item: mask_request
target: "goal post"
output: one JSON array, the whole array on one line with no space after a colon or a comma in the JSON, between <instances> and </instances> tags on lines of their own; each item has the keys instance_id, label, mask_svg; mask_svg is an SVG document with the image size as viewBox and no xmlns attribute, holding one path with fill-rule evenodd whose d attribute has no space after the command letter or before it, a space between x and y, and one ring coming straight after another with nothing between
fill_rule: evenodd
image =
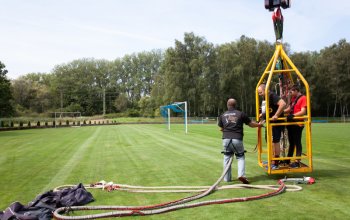
<instances>
[{"instance_id":1,"label":"goal post","mask_svg":"<svg viewBox=\"0 0 350 220\"><path fill-rule=\"evenodd\" d=\"M60 125L63 125L68 126L81 127L81 121L82 117L81 116L81 112L54 112L54 115L55 127L57 127L57 122L62 122L63 120L63 124Z\"/></svg>"},{"instance_id":2,"label":"goal post","mask_svg":"<svg viewBox=\"0 0 350 220\"><path fill-rule=\"evenodd\" d=\"M187 107L187 101L183 101L185 102L175 102L171 104L163 106L160 107L160 111L162 116L167 119L167 123L168 129L169 131L171 128L171 111L175 112L176 113L183 113L184 117L184 121L185 131L186 135L188 132Z\"/></svg>"}]
</instances>

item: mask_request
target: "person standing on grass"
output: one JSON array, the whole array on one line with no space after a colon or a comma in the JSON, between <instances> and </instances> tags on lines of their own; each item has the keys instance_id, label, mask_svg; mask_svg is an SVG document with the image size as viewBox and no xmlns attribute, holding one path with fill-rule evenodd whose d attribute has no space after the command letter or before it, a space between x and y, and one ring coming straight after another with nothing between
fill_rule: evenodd
<instances>
[{"instance_id":1,"label":"person standing on grass","mask_svg":"<svg viewBox=\"0 0 350 220\"><path fill-rule=\"evenodd\" d=\"M301 94L300 89L297 85L293 85L290 91L291 95L291 101L289 107L285 109L285 113L289 114L287 117L287 121L299 121L292 119L296 116L302 116L306 114L307 108L307 103L306 96ZM302 142L301 144L302 132L304 127L305 126L296 124L297 125L289 125L287 126L288 134L289 148L288 153L288 157L292 157L294 153L295 147L296 149L296 157L300 157L302 153ZM292 163L290 165L291 168L299 168L300 166L300 159L297 159Z\"/></svg>"},{"instance_id":2,"label":"person standing on grass","mask_svg":"<svg viewBox=\"0 0 350 220\"><path fill-rule=\"evenodd\" d=\"M245 184L250 184L245 174L245 152L243 144L243 123L251 127L261 127L262 124L253 121L244 113L236 109L236 105L237 103L235 99L231 98L227 100L227 106L228 110L219 117L218 124L222 133L222 142L224 149L222 152L224 155L223 163L225 168L231 157L235 154L237 160L238 180ZM232 181L231 165L224 177L224 181L228 182Z\"/></svg>"}]
</instances>

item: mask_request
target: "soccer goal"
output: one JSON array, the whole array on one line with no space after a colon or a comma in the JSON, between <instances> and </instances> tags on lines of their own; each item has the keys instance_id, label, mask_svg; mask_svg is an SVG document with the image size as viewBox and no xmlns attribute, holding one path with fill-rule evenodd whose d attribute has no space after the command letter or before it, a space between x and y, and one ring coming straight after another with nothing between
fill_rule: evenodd
<instances>
[{"instance_id":1,"label":"soccer goal","mask_svg":"<svg viewBox=\"0 0 350 220\"><path fill-rule=\"evenodd\" d=\"M82 121L81 112L54 112L54 115L55 127L60 126L66 126L77 127L81 127Z\"/></svg>"},{"instance_id":2,"label":"soccer goal","mask_svg":"<svg viewBox=\"0 0 350 220\"><path fill-rule=\"evenodd\" d=\"M185 131L186 135L188 131L187 120L187 101L183 102L175 102L171 104L165 106L161 106L160 109L161 115L165 118L167 119L168 130L172 129L171 128L171 111L175 112L176 113L183 113L184 119Z\"/></svg>"}]
</instances>

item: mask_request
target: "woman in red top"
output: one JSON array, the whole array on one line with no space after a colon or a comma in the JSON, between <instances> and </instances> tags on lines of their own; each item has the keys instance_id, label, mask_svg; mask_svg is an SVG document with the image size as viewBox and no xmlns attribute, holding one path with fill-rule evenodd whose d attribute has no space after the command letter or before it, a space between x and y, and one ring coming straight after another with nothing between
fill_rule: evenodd
<instances>
[{"instance_id":1,"label":"woman in red top","mask_svg":"<svg viewBox=\"0 0 350 220\"><path fill-rule=\"evenodd\" d=\"M294 116L302 116L306 114L307 106L306 96L301 94L300 89L297 85L293 85L291 89L291 101L289 107L285 109L285 113L290 113L287 117L287 121L293 121ZM304 126L300 125L289 125L287 126L288 132L288 138L289 144L288 157L292 157L294 153L294 149L296 148L296 155L297 157L301 156L302 152L302 145L301 141L302 133ZM297 159L292 163L290 165L291 168L299 168L300 166L300 159Z\"/></svg>"}]
</instances>

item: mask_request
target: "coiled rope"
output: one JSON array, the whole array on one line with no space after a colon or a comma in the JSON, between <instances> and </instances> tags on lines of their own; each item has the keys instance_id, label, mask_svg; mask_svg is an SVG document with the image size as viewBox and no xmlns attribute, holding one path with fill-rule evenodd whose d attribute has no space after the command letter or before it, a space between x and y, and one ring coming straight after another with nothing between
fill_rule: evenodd
<instances>
[{"instance_id":1,"label":"coiled rope","mask_svg":"<svg viewBox=\"0 0 350 220\"><path fill-rule=\"evenodd\" d=\"M199 192L198 194L177 200L159 204L146 206L82 206L62 207L55 210L53 214L55 219L62 220L71 220L92 219L112 217L138 216L158 214L182 209L215 204L220 204L256 200L274 196L286 191L297 191L303 189L299 186L293 185L285 185L283 179L278 181L278 185L248 185L244 184L230 185L218 187L218 185L222 180L232 163L233 158L231 157L220 178L211 186L194 186L190 187L184 186L147 187L141 186L134 186L119 184L112 184L114 190L122 190L130 192L146 192L144 193L153 192ZM228 189L232 189L234 188L245 188L266 189L273 190L273 191L259 195L246 197L221 199L209 200L198 202L188 203L204 197L216 190ZM110 212L96 214L77 216L62 215L68 211L81 211L83 210L113 210ZM101 188L106 187L103 185L98 185L91 187L87 186L86 188ZM69 185L66 185L56 188L56 191L65 187L69 187Z\"/></svg>"}]
</instances>

